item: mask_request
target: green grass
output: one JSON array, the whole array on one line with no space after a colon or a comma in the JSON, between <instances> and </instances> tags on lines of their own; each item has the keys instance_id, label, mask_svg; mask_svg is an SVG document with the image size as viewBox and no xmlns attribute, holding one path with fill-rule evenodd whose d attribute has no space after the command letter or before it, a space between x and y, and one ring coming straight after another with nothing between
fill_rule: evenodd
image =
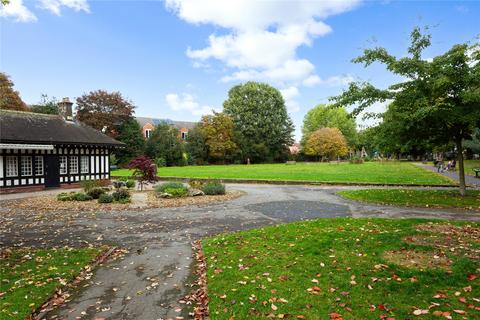
<instances>
[{"instance_id":1,"label":"green grass","mask_svg":"<svg viewBox=\"0 0 480 320\"><path fill-rule=\"evenodd\" d=\"M24 319L50 298L57 288L62 287L62 283L68 282L75 278L83 268L91 262L102 250L98 248L79 248L71 249L63 248L61 249L41 249L37 250L21 249L15 249L0 260L0 272L2 279L0 286L0 319L10 320L19 319Z\"/></svg>"},{"instance_id":2,"label":"green grass","mask_svg":"<svg viewBox=\"0 0 480 320\"><path fill-rule=\"evenodd\" d=\"M384 204L415 206L430 207L449 208L480 209L480 190L467 190L466 196L461 197L458 190L424 190L392 189L367 189L365 190L357 190L341 191L337 193L346 198L360 201Z\"/></svg>"},{"instance_id":3,"label":"green grass","mask_svg":"<svg viewBox=\"0 0 480 320\"><path fill-rule=\"evenodd\" d=\"M222 165L200 166L174 167L159 168L158 175L162 177L199 178L220 179L241 179L264 180L303 181L338 183L391 184L421 184L450 185L454 183L445 177L418 167L410 163L392 162L386 163L368 162L363 164L335 163L297 163L296 165L276 164L241 165ZM119 177L131 175L131 171L124 169L112 171L111 175Z\"/></svg>"},{"instance_id":4,"label":"green grass","mask_svg":"<svg viewBox=\"0 0 480 320\"><path fill-rule=\"evenodd\" d=\"M337 313L345 319L412 319L417 317L412 314L416 307L427 311L433 302L440 304L431 308L429 313L417 318L426 319L439 319L432 314L438 310L450 312L455 320L462 318L452 310L464 310L468 319L480 318L480 311L468 308L461 300L465 299L466 304L480 305L472 299L479 296L480 280L471 275L477 273L480 263L478 259L472 260L462 255L461 243L454 252L446 250L453 263L449 270L438 268L419 269L400 266L385 259L383 255L386 250L417 249L434 261L434 247L403 242L404 237L421 233L415 227L426 220L356 219L349 218L321 219L217 236L203 240L203 245L207 266L209 306L211 320L222 319L281 318L298 319L330 319L332 313ZM315 286L319 288L318 296L308 292ZM479 250L479 244L475 241L470 250ZM445 298L433 298L437 293L445 293Z\"/></svg>"},{"instance_id":5,"label":"green grass","mask_svg":"<svg viewBox=\"0 0 480 320\"><path fill-rule=\"evenodd\" d=\"M472 176L475 176L475 172L471 169L476 168L480 168L480 160L465 160L464 164L465 168L465 173ZM458 162L456 166L457 168L457 172L458 170Z\"/></svg>"}]
</instances>

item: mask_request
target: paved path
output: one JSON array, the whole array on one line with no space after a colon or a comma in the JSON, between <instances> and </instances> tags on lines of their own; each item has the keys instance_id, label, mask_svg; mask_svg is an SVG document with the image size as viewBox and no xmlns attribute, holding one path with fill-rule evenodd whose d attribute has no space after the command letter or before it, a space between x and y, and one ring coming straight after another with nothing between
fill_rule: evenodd
<instances>
[{"instance_id":1,"label":"paved path","mask_svg":"<svg viewBox=\"0 0 480 320\"><path fill-rule=\"evenodd\" d=\"M472 176L465 174L465 179L467 186L470 186L476 188L480 188L480 179L473 176ZM439 173L440 174L450 178L454 180L455 181L459 182L459 176L457 172L455 171L446 171ZM437 168L431 165L429 165L421 163L414 163L417 165L427 170L438 173L437 172Z\"/></svg>"},{"instance_id":2,"label":"paved path","mask_svg":"<svg viewBox=\"0 0 480 320\"><path fill-rule=\"evenodd\" d=\"M187 318L189 307L178 303L188 291L192 262L191 241L209 235L299 220L345 216L358 217L410 218L441 218L480 221L480 213L450 210L439 210L367 205L345 200L335 195L336 187L256 185L236 184L227 188L246 191L246 196L228 202L203 206L157 209L125 212L83 213L36 211L9 211L0 205L0 246L27 246L48 247L54 244L75 246L88 244L95 245L108 244L130 249L124 258L112 261L99 268L91 279L73 296L71 301L46 317L50 319L126 319L145 320Z\"/></svg>"}]
</instances>

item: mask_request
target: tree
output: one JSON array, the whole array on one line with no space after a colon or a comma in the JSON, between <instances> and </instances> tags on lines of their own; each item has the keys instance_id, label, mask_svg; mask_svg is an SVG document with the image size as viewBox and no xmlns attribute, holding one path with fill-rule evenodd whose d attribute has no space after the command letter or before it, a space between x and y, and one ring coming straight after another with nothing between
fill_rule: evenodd
<instances>
[{"instance_id":1,"label":"tree","mask_svg":"<svg viewBox=\"0 0 480 320\"><path fill-rule=\"evenodd\" d=\"M156 160L163 158L167 166L184 165L185 163L183 155L184 149L182 144L179 139L179 130L164 122L157 125L146 142L145 151L146 155Z\"/></svg>"},{"instance_id":2,"label":"tree","mask_svg":"<svg viewBox=\"0 0 480 320\"><path fill-rule=\"evenodd\" d=\"M200 165L206 163L208 156L208 152L204 136L203 136L199 123L195 127L189 130L186 142L185 148L187 152L189 160L189 163Z\"/></svg>"},{"instance_id":3,"label":"tree","mask_svg":"<svg viewBox=\"0 0 480 320\"><path fill-rule=\"evenodd\" d=\"M4 73L0 72L0 109L14 110L21 111L30 111L28 107L22 100L20 97L19 92L13 89L14 83L10 80L9 76Z\"/></svg>"},{"instance_id":4,"label":"tree","mask_svg":"<svg viewBox=\"0 0 480 320\"><path fill-rule=\"evenodd\" d=\"M247 82L247 83L235 86L231 88L228 94L228 99L223 103L225 113L231 117L235 126L235 142L240 148L242 153L243 159L249 158L254 161L266 161L277 160L285 158L288 153L288 147L293 143L292 134L294 128L291 120L287 112L283 98L280 92L267 84L254 82Z\"/></svg>"},{"instance_id":5,"label":"tree","mask_svg":"<svg viewBox=\"0 0 480 320\"><path fill-rule=\"evenodd\" d=\"M309 135L309 137L306 142L305 149L305 153L308 155L317 156L321 156L322 159L327 158L330 160L334 159L340 156L344 156L348 153L348 149L346 139L338 128L320 128Z\"/></svg>"},{"instance_id":6,"label":"tree","mask_svg":"<svg viewBox=\"0 0 480 320\"><path fill-rule=\"evenodd\" d=\"M133 169L133 176L137 178L139 182L140 188L142 191L144 184L153 183L158 180L157 173L157 168L153 161L149 158L145 156L140 156L130 161L128 165L128 169Z\"/></svg>"},{"instance_id":7,"label":"tree","mask_svg":"<svg viewBox=\"0 0 480 320\"><path fill-rule=\"evenodd\" d=\"M110 136L115 138L118 133L118 127L133 116L135 107L131 101L129 101L122 96L120 92L109 92L102 90L97 90L81 96L76 99L77 107L76 119L98 130L103 131Z\"/></svg>"},{"instance_id":8,"label":"tree","mask_svg":"<svg viewBox=\"0 0 480 320\"><path fill-rule=\"evenodd\" d=\"M134 118L130 118L121 124L118 128L118 134L116 138L119 141L123 142L126 146L123 148L119 149L115 152L116 158L119 164L122 165L128 164L130 161L132 159L143 154L145 146L145 141L142 135L140 126Z\"/></svg>"},{"instance_id":9,"label":"tree","mask_svg":"<svg viewBox=\"0 0 480 320\"><path fill-rule=\"evenodd\" d=\"M460 194L465 196L465 179L462 140L470 138L474 130L480 123L480 47L478 43L473 45L465 44L455 45L445 53L436 57L431 61L422 58L423 51L431 45L431 35L423 33L418 27L411 32L411 44L408 50L410 56L399 58L393 56L385 49L380 47L364 50L364 54L352 61L356 63L360 63L367 67L373 63L378 62L385 65L387 70L400 77L403 81L394 84L385 89L378 88L369 83L361 82L355 82L350 84L348 89L338 96L331 99L338 106L357 105L353 113L357 115L376 102L394 101L392 111L398 121L395 127L396 137L406 140L416 141L420 140L437 145L444 145L451 143L455 144L458 160L459 170Z\"/></svg>"},{"instance_id":10,"label":"tree","mask_svg":"<svg viewBox=\"0 0 480 320\"><path fill-rule=\"evenodd\" d=\"M355 147L358 141L355 119L349 115L345 108L341 107L337 108L329 105L320 104L308 111L304 118L302 130L303 137L302 138L302 144L304 144L308 138L310 134L318 129L327 127L332 128L338 128L342 133L346 139L349 146L353 148Z\"/></svg>"},{"instance_id":11,"label":"tree","mask_svg":"<svg viewBox=\"0 0 480 320\"><path fill-rule=\"evenodd\" d=\"M31 111L35 113L47 114L51 114L58 115L59 113L57 102L58 104L58 102L55 97L49 98L46 94L42 94L41 99L41 100L38 104L32 105L31 106Z\"/></svg>"},{"instance_id":12,"label":"tree","mask_svg":"<svg viewBox=\"0 0 480 320\"><path fill-rule=\"evenodd\" d=\"M224 113L214 113L214 115L203 116L201 122L200 129L205 140L209 157L224 162L230 159L237 147L233 141L234 133L234 123L230 116L229 116Z\"/></svg>"}]
</instances>

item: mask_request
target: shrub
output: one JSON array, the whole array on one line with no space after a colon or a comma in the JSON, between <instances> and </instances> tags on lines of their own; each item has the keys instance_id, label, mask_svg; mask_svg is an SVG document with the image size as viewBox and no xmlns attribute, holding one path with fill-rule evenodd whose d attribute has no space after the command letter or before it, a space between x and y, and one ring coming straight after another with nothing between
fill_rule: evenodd
<instances>
[{"instance_id":1,"label":"shrub","mask_svg":"<svg viewBox=\"0 0 480 320\"><path fill-rule=\"evenodd\" d=\"M184 187L180 188L166 188L163 192L170 194L174 198L187 196L188 192L188 189Z\"/></svg>"},{"instance_id":2,"label":"shrub","mask_svg":"<svg viewBox=\"0 0 480 320\"><path fill-rule=\"evenodd\" d=\"M105 193L105 191L104 189L100 187L90 189L86 194L94 199L99 199L100 196Z\"/></svg>"},{"instance_id":3,"label":"shrub","mask_svg":"<svg viewBox=\"0 0 480 320\"><path fill-rule=\"evenodd\" d=\"M63 192L57 195L57 200L62 201L72 201L73 199L73 195L76 193L71 193Z\"/></svg>"},{"instance_id":4,"label":"shrub","mask_svg":"<svg viewBox=\"0 0 480 320\"><path fill-rule=\"evenodd\" d=\"M136 184L134 180L129 180L127 181L126 182L126 187L129 189L134 188Z\"/></svg>"},{"instance_id":5,"label":"shrub","mask_svg":"<svg viewBox=\"0 0 480 320\"><path fill-rule=\"evenodd\" d=\"M205 184L205 182L200 180L191 180L190 179L189 184L192 189L197 189L201 190Z\"/></svg>"},{"instance_id":6,"label":"shrub","mask_svg":"<svg viewBox=\"0 0 480 320\"><path fill-rule=\"evenodd\" d=\"M126 204L131 202L130 197L128 198L123 198L118 200L117 202L121 204Z\"/></svg>"},{"instance_id":7,"label":"shrub","mask_svg":"<svg viewBox=\"0 0 480 320\"><path fill-rule=\"evenodd\" d=\"M168 182L164 183L155 187L155 191L158 193L159 192L166 192L166 189L183 189L187 190L187 188L180 182Z\"/></svg>"},{"instance_id":8,"label":"shrub","mask_svg":"<svg viewBox=\"0 0 480 320\"><path fill-rule=\"evenodd\" d=\"M212 181L205 183L205 184L201 190L207 195L221 195L225 194L225 185L218 181Z\"/></svg>"},{"instance_id":9,"label":"shrub","mask_svg":"<svg viewBox=\"0 0 480 320\"><path fill-rule=\"evenodd\" d=\"M157 167L166 167L166 159L162 157L160 157L155 159L155 163Z\"/></svg>"},{"instance_id":10,"label":"shrub","mask_svg":"<svg viewBox=\"0 0 480 320\"><path fill-rule=\"evenodd\" d=\"M114 200L113 196L109 194L102 194L98 199L98 203L112 203Z\"/></svg>"},{"instance_id":11,"label":"shrub","mask_svg":"<svg viewBox=\"0 0 480 320\"><path fill-rule=\"evenodd\" d=\"M128 190L124 189L120 189L112 193L112 195L115 201L119 201L123 199L128 199L130 198L130 194Z\"/></svg>"},{"instance_id":12,"label":"shrub","mask_svg":"<svg viewBox=\"0 0 480 320\"><path fill-rule=\"evenodd\" d=\"M95 188L100 187L100 184L95 180L85 180L81 182L81 185L85 192L87 192L92 189Z\"/></svg>"},{"instance_id":13,"label":"shrub","mask_svg":"<svg viewBox=\"0 0 480 320\"><path fill-rule=\"evenodd\" d=\"M76 201L87 201L92 200L92 197L84 193L80 192L73 194L72 199Z\"/></svg>"}]
</instances>

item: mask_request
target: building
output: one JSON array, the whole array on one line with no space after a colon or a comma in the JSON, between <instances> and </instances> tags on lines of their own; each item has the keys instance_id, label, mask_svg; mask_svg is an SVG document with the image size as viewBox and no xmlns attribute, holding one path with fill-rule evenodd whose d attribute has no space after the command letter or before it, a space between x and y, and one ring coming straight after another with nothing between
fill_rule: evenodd
<instances>
[{"instance_id":1,"label":"building","mask_svg":"<svg viewBox=\"0 0 480 320\"><path fill-rule=\"evenodd\" d=\"M164 122L171 125L179 130L179 136L182 140L186 140L189 130L193 129L197 122L178 121L174 121L169 119L162 119L146 117L135 117L140 126L142 131L142 135L147 139L149 138L156 125L160 124L160 123Z\"/></svg>"},{"instance_id":2,"label":"building","mask_svg":"<svg viewBox=\"0 0 480 320\"><path fill-rule=\"evenodd\" d=\"M72 112L72 103L65 99L59 103L59 111L61 115L48 115L16 111L0 110L0 193L11 192L41 190L46 188L59 187L77 187L82 180L89 180L110 179L109 157L111 150L125 145L90 127L73 121Z\"/></svg>"}]
</instances>

